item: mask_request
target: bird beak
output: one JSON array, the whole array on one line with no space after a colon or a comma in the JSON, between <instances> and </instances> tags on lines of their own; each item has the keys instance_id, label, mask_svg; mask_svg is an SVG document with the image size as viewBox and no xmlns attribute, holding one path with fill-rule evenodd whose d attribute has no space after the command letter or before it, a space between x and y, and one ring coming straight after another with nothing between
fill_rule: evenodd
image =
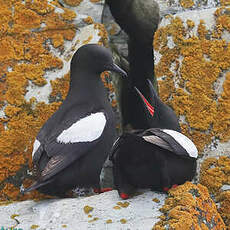
<instances>
[{"instance_id":1,"label":"bird beak","mask_svg":"<svg viewBox=\"0 0 230 230\"><path fill-rule=\"evenodd\" d=\"M140 91L135 87L134 88L138 94L140 98L141 98L145 108L146 108L149 114L153 117L154 115L154 108L148 101Z\"/></svg>"},{"instance_id":2,"label":"bird beak","mask_svg":"<svg viewBox=\"0 0 230 230\"><path fill-rule=\"evenodd\" d=\"M117 65L114 63L111 64L106 67L106 70L112 71L117 73L123 76L123 77L127 77L127 73Z\"/></svg>"}]
</instances>

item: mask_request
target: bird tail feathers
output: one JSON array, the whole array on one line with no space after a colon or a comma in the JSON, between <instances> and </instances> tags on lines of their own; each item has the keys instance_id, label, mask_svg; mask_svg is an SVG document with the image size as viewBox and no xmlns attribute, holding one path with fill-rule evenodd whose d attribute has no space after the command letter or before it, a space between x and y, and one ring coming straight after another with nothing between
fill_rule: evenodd
<instances>
[{"instance_id":1,"label":"bird tail feathers","mask_svg":"<svg viewBox=\"0 0 230 230\"><path fill-rule=\"evenodd\" d=\"M30 186L29 187L24 189L25 188L21 189L20 193L21 192L23 194L30 192L43 186L51 182L51 180L47 180L49 181L39 182L35 182Z\"/></svg>"}]
</instances>

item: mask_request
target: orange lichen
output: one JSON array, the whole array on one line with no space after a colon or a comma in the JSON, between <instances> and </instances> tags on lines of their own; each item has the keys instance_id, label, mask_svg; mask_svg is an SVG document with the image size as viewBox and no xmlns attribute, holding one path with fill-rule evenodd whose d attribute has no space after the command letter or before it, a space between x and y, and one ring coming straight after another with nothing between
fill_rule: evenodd
<instances>
[{"instance_id":1,"label":"orange lichen","mask_svg":"<svg viewBox=\"0 0 230 230\"><path fill-rule=\"evenodd\" d=\"M188 26L188 28L193 28L195 25L195 23L191 20L188 19L186 22Z\"/></svg>"},{"instance_id":2,"label":"orange lichen","mask_svg":"<svg viewBox=\"0 0 230 230\"><path fill-rule=\"evenodd\" d=\"M84 45L89 43L93 38L93 36L91 34L87 39L82 42Z\"/></svg>"},{"instance_id":3,"label":"orange lichen","mask_svg":"<svg viewBox=\"0 0 230 230\"><path fill-rule=\"evenodd\" d=\"M0 0L1 7L1 11L0 48L0 108L4 108L5 117L0 119L0 162L0 180L1 200L8 199L19 199L38 198L45 197L37 192L33 192L22 196L19 191L20 186L28 168L28 163L31 167L31 159L32 145L35 137L40 128L44 123L57 109L60 106L61 102L54 101L48 105L42 102L38 102L32 98L28 101L25 100L26 88L29 84L29 82L38 86L44 86L47 82L44 76L45 72L50 69L60 69L63 65L62 61L58 58L53 56L47 44L47 40L51 39L55 47L63 46L63 39L72 40L76 32L75 26L69 22L75 17L75 13L69 10L64 8L56 1L55 5L64 10L63 14L54 12L54 6L49 4L47 0L29 0L24 3L19 1L8 1ZM60 89L60 93L64 98L68 90L68 85L64 88L57 84ZM26 178L24 186L28 186L32 181ZM53 95L58 93L59 89L55 89Z\"/></svg>"},{"instance_id":4,"label":"orange lichen","mask_svg":"<svg viewBox=\"0 0 230 230\"><path fill-rule=\"evenodd\" d=\"M160 27L155 34L154 43L154 49L162 55L160 60L155 67L155 74L157 78L161 78L159 81L159 89L161 98L172 107L178 115L184 117L182 124L183 130L195 143L198 147L199 151L202 152L205 146L210 144L214 135L222 141L226 141L230 140L230 74L226 73L226 79L223 84L223 91L220 95L215 91L214 87L222 71L230 69L230 45L224 40L217 40L215 36L218 34L218 38L220 38L225 29L230 31L230 18L228 9L220 8L215 12L216 20L216 24L215 31L208 31L203 20L198 24L197 31L198 36L188 33L195 25L191 20L187 20L187 29L181 18L171 16L167 18L172 22L164 27ZM168 45L168 37L171 37L174 44L170 48Z\"/></svg>"},{"instance_id":5,"label":"orange lichen","mask_svg":"<svg viewBox=\"0 0 230 230\"><path fill-rule=\"evenodd\" d=\"M94 24L94 29L95 29L99 30L98 37L99 35L100 39L98 43L100 45L108 46L108 34L103 24L97 23Z\"/></svg>"},{"instance_id":6,"label":"orange lichen","mask_svg":"<svg viewBox=\"0 0 230 230\"><path fill-rule=\"evenodd\" d=\"M192 8L190 7L194 6L194 1L192 0L180 0L180 5L185 8Z\"/></svg>"},{"instance_id":7,"label":"orange lichen","mask_svg":"<svg viewBox=\"0 0 230 230\"><path fill-rule=\"evenodd\" d=\"M94 21L93 21L92 17L88 16L89 17L84 18L84 22L88 24L93 24Z\"/></svg>"},{"instance_id":8,"label":"orange lichen","mask_svg":"<svg viewBox=\"0 0 230 230\"><path fill-rule=\"evenodd\" d=\"M218 159L214 158L209 158L205 160L202 164L201 168L200 183L201 183L209 188L209 192L210 190L213 194L217 193L224 184L230 184L230 158L223 156Z\"/></svg>"},{"instance_id":9,"label":"orange lichen","mask_svg":"<svg viewBox=\"0 0 230 230\"><path fill-rule=\"evenodd\" d=\"M230 4L230 0L220 0L220 4L223 6L229 6Z\"/></svg>"},{"instance_id":10,"label":"orange lichen","mask_svg":"<svg viewBox=\"0 0 230 230\"><path fill-rule=\"evenodd\" d=\"M83 209L86 215L87 214L88 214L93 211L94 208L90 206L86 205L86 207L85 205Z\"/></svg>"},{"instance_id":11,"label":"orange lichen","mask_svg":"<svg viewBox=\"0 0 230 230\"><path fill-rule=\"evenodd\" d=\"M90 0L90 2L95 3L102 1L100 0Z\"/></svg>"},{"instance_id":12,"label":"orange lichen","mask_svg":"<svg viewBox=\"0 0 230 230\"><path fill-rule=\"evenodd\" d=\"M61 14L61 17L65 20L69 20L69 21L73 20L76 16L76 13L73 11L69 9L65 8L64 9L64 13Z\"/></svg>"},{"instance_id":13,"label":"orange lichen","mask_svg":"<svg viewBox=\"0 0 230 230\"><path fill-rule=\"evenodd\" d=\"M62 35L58 34L54 34L52 37L52 43L55 49L56 48L62 46L64 43L64 39Z\"/></svg>"},{"instance_id":14,"label":"orange lichen","mask_svg":"<svg viewBox=\"0 0 230 230\"><path fill-rule=\"evenodd\" d=\"M206 186L212 194L216 196L216 201L220 203L220 206L218 210L220 213L226 225L226 226L230 226L230 192L228 191L222 191L222 186L226 185L230 185L230 158L225 156L222 156L217 159L218 158L208 158L202 163L200 173L200 183Z\"/></svg>"},{"instance_id":15,"label":"orange lichen","mask_svg":"<svg viewBox=\"0 0 230 230\"><path fill-rule=\"evenodd\" d=\"M218 208L218 210L224 221L226 225L228 230L230 229L230 191L226 191L221 193L215 198L218 200L216 201L220 203L220 208Z\"/></svg>"},{"instance_id":16,"label":"orange lichen","mask_svg":"<svg viewBox=\"0 0 230 230\"><path fill-rule=\"evenodd\" d=\"M204 227L210 226L210 229L219 229L221 230L226 229L224 223L219 214L214 203L209 195L207 188L199 184L195 185L190 182L186 182L185 184L177 187L177 188L169 190L169 196L166 200L164 205L160 210L164 213L164 217L161 217L161 220L152 228L155 230L159 230L167 229L183 230L198 229L207 229Z\"/></svg>"},{"instance_id":17,"label":"orange lichen","mask_svg":"<svg viewBox=\"0 0 230 230\"><path fill-rule=\"evenodd\" d=\"M51 82L52 89L53 89L51 94L50 97L53 98L57 98L55 99L60 100L62 101L67 95L67 91L68 93L69 87L70 73L67 74L63 76L65 77L57 79L52 81Z\"/></svg>"},{"instance_id":18,"label":"orange lichen","mask_svg":"<svg viewBox=\"0 0 230 230\"><path fill-rule=\"evenodd\" d=\"M65 3L71 6L76 6L80 5L80 3L84 0L64 0Z\"/></svg>"}]
</instances>

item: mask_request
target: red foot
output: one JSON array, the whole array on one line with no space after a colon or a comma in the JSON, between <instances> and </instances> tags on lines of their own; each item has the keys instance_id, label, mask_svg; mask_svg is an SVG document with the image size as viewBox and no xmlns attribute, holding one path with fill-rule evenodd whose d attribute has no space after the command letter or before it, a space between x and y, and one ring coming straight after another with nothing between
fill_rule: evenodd
<instances>
[{"instance_id":1,"label":"red foot","mask_svg":"<svg viewBox=\"0 0 230 230\"><path fill-rule=\"evenodd\" d=\"M102 188L101 190L101 193L108 192L108 191L112 191L114 189L112 188L108 188L110 187L106 188Z\"/></svg>"},{"instance_id":2,"label":"red foot","mask_svg":"<svg viewBox=\"0 0 230 230\"><path fill-rule=\"evenodd\" d=\"M170 188L176 188L178 185L179 184L175 184Z\"/></svg>"},{"instance_id":3,"label":"red foot","mask_svg":"<svg viewBox=\"0 0 230 230\"><path fill-rule=\"evenodd\" d=\"M100 189L96 188L92 190L95 192L93 193L100 193Z\"/></svg>"},{"instance_id":4,"label":"red foot","mask_svg":"<svg viewBox=\"0 0 230 230\"><path fill-rule=\"evenodd\" d=\"M123 199L128 199L129 197L129 195L125 193L120 193L120 197Z\"/></svg>"},{"instance_id":5,"label":"red foot","mask_svg":"<svg viewBox=\"0 0 230 230\"><path fill-rule=\"evenodd\" d=\"M169 188L168 187L164 187L163 190L163 191L168 192Z\"/></svg>"},{"instance_id":6,"label":"red foot","mask_svg":"<svg viewBox=\"0 0 230 230\"><path fill-rule=\"evenodd\" d=\"M96 188L92 190L95 192L93 193L102 193L114 190L111 188L104 188L100 189Z\"/></svg>"}]
</instances>

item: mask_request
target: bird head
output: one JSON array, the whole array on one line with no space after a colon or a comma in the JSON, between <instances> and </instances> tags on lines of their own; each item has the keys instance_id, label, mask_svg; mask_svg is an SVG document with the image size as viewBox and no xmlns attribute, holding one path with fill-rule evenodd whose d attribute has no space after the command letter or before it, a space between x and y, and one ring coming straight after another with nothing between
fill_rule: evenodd
<instances>
[{"instance_id":1,"label":"bird head","mask_svg":"<svg viewBox=\"0 0 230 230\"><path fill-rule=\"evenodd\" d=\"M79 71L83 70L84 71L90 72L94 74L99 74L105 71L111 71L116 72L125 77L127 76L127 73L114 63L113 60L111 52L106 48L102 46L95 44L88 44L79 48L74 55L71 61L71 71L72 73L75 69Z\"/></svg>"},{"instance_id":2,"label":"bird head","mask_svg":"<svg viewBox=\"0 0 230 230\"><path fill-rule=\"evenodd\" d=\"M145 115L145 121L147 125L148 128L159 128L170 129L175 130L180 132L180 127L177 116L176 115L174 111L167 105L162 102L158 96L150 80L147 79L149 93L148 91L149 98L148 101L145 97L135 86L134 88L142 105L143 111Z\"/></svg>"}]
</instances>

